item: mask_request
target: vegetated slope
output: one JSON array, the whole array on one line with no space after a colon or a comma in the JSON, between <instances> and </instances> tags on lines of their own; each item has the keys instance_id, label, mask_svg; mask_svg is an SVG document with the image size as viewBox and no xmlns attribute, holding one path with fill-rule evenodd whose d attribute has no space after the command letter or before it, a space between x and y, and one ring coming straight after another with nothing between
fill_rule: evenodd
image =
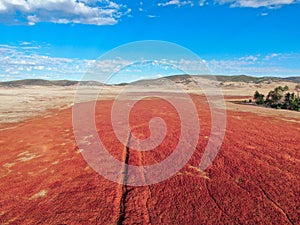
<instances>
[{"instance_id":1,"label":"vegetated slope","mask_svg":"<svg viewBox=\"0 0 300 225\"><path fill-rule=\"evenodd\" d=\"M213 81L217 81L221 83L230 82L255 83L254 84L266 83L279 82L289 82L300 83L300 77L289 77L285 78L275 77L257 77L242 75L226 76L228 75L192 75L182 74L180 75L176 75L168 76L161 78L151 79L147 79L135 81L130 83L132 85L151 85L162 86L167 85L168 80L169 80L178 84L188 85L190 84L194 84L197 79L200 78L207 79Z\"/></svg>"},{"instance_id":2,"label":"vegetated slope","mask_svg":"<svg viewBox=\"0 0 300 225\"><path fill-rule=\"evenodd\" d=\"M71 86L79 84L79 81L65 80L52 80L34 79L26 79L22 80L19 80L3 82L0 82L0 86L7 87L11 87L30 86ZM105 85L101 83L96 81L81 81L80 83L84 85L94 86L98 86Z\"/></svg>"},{"instance_id":3,"label":"vegetated slope","mask_svg":"<svg viewBox=\"0 0 300 225\"><path fill-rule=\"evenodd\" d=\"M275 77L256 77L244 75L230 76L221 75L217 75L216 77L215 75L216 80L222 82L239 82L250 83L250 82L258 84L258 83L265 82L274 82L287 81L283 78ZM206 77L208 76L203 76Z\"/></svg>"},{"instance_id":4,"label":"vegetated slope","mask_svg":"<svg viewBox=\"0 0 300 225\"><path fill-rule=\"evenodd\" d=\"M298 76L296 77L288 77L284 79L297 83L300 83L300 77Z\"/></svg>"},{"instance_id":5,"label":"vegetated slope","mask_svg":"<svg viewBox=\"0 0 300 225\"><path fill-rule=\"evenodd\" d=\"M176 174L163 182L143 187L126 187L107 180L92 170L90 166L85 162L76 145L72 131L72 109L57 111L49 118L37 118L17 124L5 130L1 130L0 154L0 224L36 224L40 223L53 224L130 224L134 223L153 224L196 224L232 224L298 224L299 188L300 173L299 168L300 153L299 148L300 128L296 122L283 121L272 117L265 117L250 113L228 111L226 136L216 159L206 171L199 171L198 166L210 133L210 113L205 97L194 95L193 99L198 110L201 131L196 151L185 167ZM180 127L177 113L171 105L160 99L147 99L137 103L130 117L131 134L143 139L150 135L148 124L149 118L160 116L164 119L168 128L167 136L160 146L149 152L142 152L127 148L118 141L111 126L111 109L114 101L108 100L98 102L96 109L96 125L101 140L112 155L121 161L127 161L133 165L151 165L164 159L169 156L178 142ZM146 172L140 176L145 180L149 178ZM90 141L88 136L85 141ZM123 176L125 171L120 171Z\"/></svg>"},{"instance_id":6,"label":"vegetated slope","mask_svg":"<svg viewBox=\"0 0 300 225\"><path fill-rule=\"evenodd\" d=\"M166 85L166 82L168 82L168 80L172 81L172 82L184 84L194 83L193 78L194 77L186 74L182 74L184 75L178 75L168 76L160 78L152 79L145 79L136 81L129 83L132 85L150 85L148 84L155 85ZM196 75L195 77L197 77Z\"/></svg>"},{"instance_id":7,"label":"vegetated slope","mask_svg":"<svg viewBox=\"0 0 300 225\"><path fill-rule=\"evenodd\" d=\"M231 76L225 75L200 75L198 76L191 76L193 77L199 77L209 79L213 79L222 82L235 82L254 83L258 84L264 82L270 82L268 83L275 82L294 82L299 83L300 81L300 77L288 77L284 78L278 77L270 77L266 76L262 77L258 77L243 75L235 75ZM184 80L189 80L190 76L188 75L175 75L177 76L172 76L166 77L172 80L178 80L178 78Z\"/></svg>"},{"instance_id":8,"label":"vegetated slope","mask_svg":"<svg viewBox=\"0 0 300 225\"><path fill-rule=\"evenodd\" d=\"M232 76L222 75L193 75L191 76L186 74L177 75L167 76L162 78L150 79L146 79L135 81L130 83L132 85L158 85L156 86L166 85L165 79L170 80L174 82L186 85L195 82L193 78L202 78L211 80L215 80L221 82L236 82L253 83L258 84L264 82L270 83L273 82L291 82L300 83L300 76L283 78L277 77L256 77L244 75L236 75ZM79 81L67 80L54 80L32 79L26 79L22 80L18 80L12 81L0 82L0 86L7 87L13 87L26 86L24 85L31 86L67 86L78 85ZM91 86L98 86L107 85L97 81L80 81L81 84ZM118 86L123 86L129 84L127 83L115 84Z\"/></svg>"}]
</instances>

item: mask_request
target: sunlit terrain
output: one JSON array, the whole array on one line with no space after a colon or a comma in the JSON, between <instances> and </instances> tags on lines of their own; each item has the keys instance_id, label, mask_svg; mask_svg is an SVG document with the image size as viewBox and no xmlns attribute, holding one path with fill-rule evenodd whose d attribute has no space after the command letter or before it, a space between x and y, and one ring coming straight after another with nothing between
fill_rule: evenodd
<instances>
[{"instance_id":1,"label":"sunlit terrain","mask_svg":"<svg viewBox=\"0 0 300 225\"><path fill-rule=\"evenodd\" d=\"M227 127L225 137L219 153L211 166L203 172L198 167L211 131L211 116L206 97L202 95L190 94L198 111L200 126L199 140L194 153L186 165L178 172L165 181L156 184L139 187L118 184L108 180L94 171L84 159L73 135L72 118L72 108L62 105L56 96L51 100L56 103L57 108L50 111L40 112L39 116L14 123L2 123L0 148L1 152L0 189L2 193L0 200L1 207L0 220L2 224L36 224L40 223L55 224L78 224L83 223L98 224L130 224L134 223L149 224L184 224L193 222L217 224L250 223L254 224L275 221L279 224L297 224L299 220L297 209L298 202L297 197L299 190L299 159L300 113L261 108L253 111L254 106L240 105L231 103L232 99L252 98L249 96L224 96L228 105L227 114ZM166 122L168 132L162 143L151 152L142 152L137 149L129 149L118 140L114 133L111 122L111 108L113 104L112 95L97 102L95 113L96 128L99 136L109 153L117 159L130 165L145 166L160 162L169 156L177 144L180 137L180 126L178 114L170 104L163 100L154 98L139 101L132 109L130 117L131 134L143 140L149 136L149 120L157 115ZM119 177L123 180L127 171L120 170ZM136 174L147 181L147 173ZM86 136L85 142L89 142L94 138ZM31 103L19 103L25 105Z\"/></svg>"}]
</instances>

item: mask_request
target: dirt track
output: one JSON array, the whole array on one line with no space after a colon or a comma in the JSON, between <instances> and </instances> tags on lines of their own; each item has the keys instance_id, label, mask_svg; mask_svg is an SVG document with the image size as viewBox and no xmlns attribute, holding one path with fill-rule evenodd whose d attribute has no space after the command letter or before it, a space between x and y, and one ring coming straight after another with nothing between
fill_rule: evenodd
<instances>
[{"instance_id":1,"label":"dirt track","mask_svg":"<svg viewBox=\"0 0 300 225\"><path fill-rule=\"evenodd\" d=\"M76 146L72 130L72 109L57 110L48 118L37 118L12 125L7 129L0 131L0 192L0 224L130 224L134 222L142 224L299 224L300 185L300 151L299 147L300 133L299 118L295 118L291 121L285 121L279 118L265 116L248 112L228 111L227 129L225 139L216 160L205 172L199 171L198 166L210 132L210 114L204 98L197 96L193 98L197 105L201 129L197 149L187 165L175 175L164 182L144 187L126 187L107 180L92 170L83 158ZM110 126L110 109L112 102L107 100L99 103L96 116L97 128L101 129L101 137L109 152L120 160L126 160L133 165L146 165L163 160L171 153L178 140L178 116L172 107L160 100L142 101L132 113L131 124L133 128L132 133L141 138L149 136L147 120L155 115L163 117L168 127L168 136L160 146L150 153L130 150L117 141Z\"/></svg>"}]
</instances>

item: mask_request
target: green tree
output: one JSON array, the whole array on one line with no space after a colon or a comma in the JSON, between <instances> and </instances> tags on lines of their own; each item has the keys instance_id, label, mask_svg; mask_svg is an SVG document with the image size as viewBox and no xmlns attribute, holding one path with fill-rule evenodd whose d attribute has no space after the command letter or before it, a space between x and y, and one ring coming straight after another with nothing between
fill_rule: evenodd
<instances>
[{"instance_id":1,"label":"green tree","mask_svg":"<svg viewBox=\"0 0 300 225\"><path fill-rule=\"evenodd\" d=\"M286 93L284 101L287 103L290 103L294 98L294 93L293 93L287 92L289 93Z\"/></svg>"},{"instance_id":2,"label":"green tree","mask_svg":"<svg viewBox=\"0 0 300 225\"><path fill-rule=\"evenodd\" d=\"M257 91L255 92L253 97L255 100L257 104L263 104L266 106L271 106L272 108L283 109L295 110L300 112L300 99L299 95L300 89L300 84L296 85L295 89L298 93L297 97L296 94L292 92L288 92L289 89L288 86L279 86L270 91L269 92L266 98L267 99L264 99L264 95L260 93Z\"/></svg>"},{"instance_id":3,"label":"green tree","mask_svg":"<svg viewBox=\"0 0 300 225\"><path fill-rule=\"evenodd\" d=\"M264 102L264 95L260 93L257 91L254 93L254 99L257 104L263 104Z\"/></svg>"},{"instance_id":4,"label":"green tree","mask_svg":"<svg viewBox=\"0 0 300 225\"><path fill-rule=\"evenodd\" d=\"M277 104L281 102L281 101L284 96L284 92L285 92L289 90L288 86L282 87L283 86L279 86L277 87L273 90L268 93L267 97L266 102L271 105L277 106Z\"/></svg>"}]
</instances>

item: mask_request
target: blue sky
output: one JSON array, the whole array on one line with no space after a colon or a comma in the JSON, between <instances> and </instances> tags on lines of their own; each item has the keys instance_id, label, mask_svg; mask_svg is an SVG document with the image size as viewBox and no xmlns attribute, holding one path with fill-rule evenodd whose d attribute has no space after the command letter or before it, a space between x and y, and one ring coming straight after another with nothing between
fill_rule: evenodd
<instances>
[{"instance_id":1,"label":"blue sky","mask_svg":"<svg viewBox=\"0 0 300 225\"><path fill-rule=\"evenodd\" d=\"M223 74L232 75L243 74L259 76L291 76L300 75L300 0L217 0L213 1L171 0L142 1L94 0L0 0L0 80L9 80L27 78L67 79L80 79L91 64L100 56L106 52L120 45L135 41L148 40L159 40L171 42L184 46L199 55L207 64L213 74ZM152 50L145 48L145 53ZM111 62L111 68L116 65Z\"/></svg>"}]
</instances>

